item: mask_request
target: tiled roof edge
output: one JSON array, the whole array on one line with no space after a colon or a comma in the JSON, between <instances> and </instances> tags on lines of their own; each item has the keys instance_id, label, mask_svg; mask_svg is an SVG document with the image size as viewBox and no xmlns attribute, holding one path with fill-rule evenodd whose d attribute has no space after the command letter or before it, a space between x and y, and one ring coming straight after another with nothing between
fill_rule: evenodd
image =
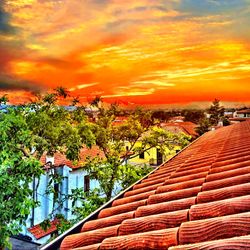
<instances>
[{"instance_id":1,"label":"tiled roof edge","mask_svg":"<svg viewBox=\"0 0 250 250\"><path fill-rule=\"evenodd\" d=\"M79 222L74 225L62 234L50 242L41 246L39 249L42 250L52 250L59 249L61 243L66 236L76 233L79 233L84 223L98 216L98 214L101 210L110 206L111 206L113 201L117 199L123 197L124 193L132 189L134 185L138 184L139 183L157 170L162 166L176 157L188 148L199 140L204 136L209 133L211 133L211 131L210 130L193 141L181 150L178 152L172 157L157 167L152 171L142 178L131 185L116 196L104 204L99 208L83 219Z\"/></svg>"}]
</instances>

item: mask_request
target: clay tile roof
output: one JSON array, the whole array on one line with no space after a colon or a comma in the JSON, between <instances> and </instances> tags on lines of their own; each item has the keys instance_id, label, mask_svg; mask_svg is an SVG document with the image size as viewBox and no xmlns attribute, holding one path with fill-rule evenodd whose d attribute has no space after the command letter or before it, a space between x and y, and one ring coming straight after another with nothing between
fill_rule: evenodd
<instances>
[{"instance_id":1,"label":"clay tile roof","mask_svg":"<svg viewBox=\"0 0 250 250\"><path fill-rule=\"evenodd\" d=\"M48 235L52 233L57 231L57 225L59 222L59 220L58 219L54 219L54 220L50 222L50 226L46 229L48 230L43 230L40 225L41 224L38 224L30 228L28 228L28 231L32 234L33 234L36 239L39 239Z\"/></svg>"},{"instance_id":2,"label":"clay tile roof","mask_svg":"<svg viewBox=\"0 0 250 250\"><path fill-rule=\"evenodd\" d=\"M238 114L250 114L250 109L245 109L243 110L237 111Z\"/></svg>"},{"instance_id":3,"label":"clay tile roof","mask_svg":"<svg viewBox=\"0 0 250 250\"><path fill-rule=\"evenodd\" d=\"M170 249L250 249L250 120L242 123L236 124L213 131L208 132L167 162L163 164L156 170L113 201L109 206L102 209L95 216L88 220L83 222L82 229L65 237L61 244L61 250L76 249Z\"/></svg>"},{"instance_id":4,"label":"clay tile roof","mask_svg":"<svg viewBox=\"0 0 250 250\"><path fill-rule=\"evenodd\" d=\"M96 146L92 146L91 148L83 148L80 150L79 159L79 163L78 161L76 165L74 162L67 159L66 156L58 152L57 151L54 155L54 165L57 166L67 165L69 167L73 169L77 169L81 167L82 164L84 164L87 158L87 157L92 158L97 157L95 156L104 157L104 155L102 151ZM42 164L46 164L46 155L44 154L41 158L40 160Z\"/></svg>"},{"instance_id":5,"label":"clay tile roof","mask_svg":"<svg viewBox=\"0 0 250 250\"><path fill-rule=\"evenodd\" d=\"M182 121L184 122L170 122L164 123L164 122L160 124L161 127L166 129L171 132L175 133L179 133L182 132L188 135L190 135L194 137L197 136L195 129L197 126L197 125L191 122L186 122Z\"/></svg>"}]
</instances>

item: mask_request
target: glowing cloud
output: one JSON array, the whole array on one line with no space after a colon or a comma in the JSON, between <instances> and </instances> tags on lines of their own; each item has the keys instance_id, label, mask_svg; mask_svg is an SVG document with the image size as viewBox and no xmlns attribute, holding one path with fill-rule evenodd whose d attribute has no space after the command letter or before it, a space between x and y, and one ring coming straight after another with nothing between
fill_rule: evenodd
<instances>
[{"instance_id":1,"label":"glowing cloud","mask_svg":"<svg viewBox=\"0 0 250 250\"><path fill-rule=\"evenodd\" d=\"M104 98L115 100L129 100L136 103L168 103L212 100L216 97L228 101L250 101L250 89L248 85L250 78L250 38L248 30L250 23L250 2L246 0L215 1L211 0L198 1L194 0L178 0L160 1L140 0L136 1L100 0L8 0L0 2L0 38L0 93L9 92L9 97L15 97L14 90L22 94L20 101L30 98L31 92L44 91L60 85L66 87L72 92L83 98L97 94L101 94Z\"/></svg>"}]
</instances>

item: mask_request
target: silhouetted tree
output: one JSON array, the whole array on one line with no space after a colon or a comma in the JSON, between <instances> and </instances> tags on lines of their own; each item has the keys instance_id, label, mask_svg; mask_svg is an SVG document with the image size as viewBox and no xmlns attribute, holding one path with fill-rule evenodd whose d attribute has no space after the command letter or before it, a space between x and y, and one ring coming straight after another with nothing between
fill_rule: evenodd
<instances>
[{"instance_id":1,"label":"silhouetted tree","mask_svg":"<svg viewBox=\"0 0 250 250\"><path fill-rule=\"evenodd\" d=\"M210 122L208 118L204 118L200 120L198 124L198 127L194 130L199 134L197 135L201 135L209 131L210 126L211 126Z\"/></svg>"},{"instance_id":2,"label":"silhouetted tree","mask_svg":"<svg viewBox=\"0 0 250 250\"><path fill-rule=\"evenodd\" d=\"M189 121L195 123L199 123L200 120L205 118L204 110L194 110L186 109L182 111L182 115L185 117L185 121Z\"/></svg>"},{"instance_id":3,"label":"silhouetted tree","mask_svg":"<svg viewBox=\"0 0 250 250\"><path fill-rule=\"evenodd\" d=\"M212 104L208 110L208 112L210 115L209 121L211 125L217 125L219 121L220 121L223 116L224 118L224 107L220 105L220 100L216 99L215 99Z\"/></svg>"}]
</instances>

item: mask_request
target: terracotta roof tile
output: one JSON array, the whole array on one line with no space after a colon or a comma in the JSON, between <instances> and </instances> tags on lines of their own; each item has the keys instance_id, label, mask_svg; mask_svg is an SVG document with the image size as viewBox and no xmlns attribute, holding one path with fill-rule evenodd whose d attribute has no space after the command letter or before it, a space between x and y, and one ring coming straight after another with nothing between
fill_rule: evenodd
<instances>
[{"instance_id":1,"label":"terracotta roof tile","mask_svg":"<svg viewBox=\"0 0 250 250\"><path fill-rule=\"evenodd\" d=\"M247 184L242 184L229 187L223 188L207 191L200 192L197 197L197 203L202 203L225 199L230 198L246 195L250 194L250 183L245 183Z\"/></svg>"},{"instance_id":2,"label":"terracotta roof tile","mask_svg":"<svg viewBox=\"0 0 250 250\"><path fill-rule=\"evenodd\" d=\"M211 161L206 161L202 163L201 163L185 164L177 169L175 170L179 172L183 172L182 174L186 174L184 172L189 171L187 170L192 170L198 168L206 167L210 167L212 163Z\"/></svg>"},{"instance_id":3,"label":"terracotta roof tile","mask_svg":"<svg viewBox=\"0 0 250 250\"><path fill-rule=\"evenodd\" d=\"M176 227L181 225L181 223L187 221L188 219L188 210L181 210L177 211L148 216L125 220L122 223L119 229L119 235L125 235L138 233L157 230Z\"/></svg>"},{"instance_id":4,"label":"terracotta roof tile","mask_svg":"<svg viewBox=\"0 0 250 250\"><path fill-rule=\"evenodd\" d=\"M125 193L124 196L124 197L128 197L131 196L145 192L146 192L150 191L155 190L164 183L162 182L160 183L156 183L158 184L148 186L146 187L134 189Z\"/></svg>"},{"instance_id":5,"label":"terracotta roof tile","mask_svg":"<svg viewBox=\"0 0 250 250\"><path fill-rule=\"evenodd\" d=\"M135 211L131 211L131 212L124 213L107 217L94 220L86 222L83 226L81 230L81 232L89 231L97 229L103 228L120 224L123 220L130 219L134 217L135 213Z\"/></svg>"},{"instance_id":6,"label":"terracotta roof tile","mask_svg":"<svg viewBox=\"0 0 250 250\"><path fill-rule=\"evenodd\" d=\"M132 196L126 197L119 199L115 200L112 204L112 206L115 206L127 204L135 201L147 199L149 196L155 193L155 191L150 191L146 192L138 194Z\"/></svg>"},{"instance_id":7,"label":"terracotta roof tile","mask_svg":"<svg viewBox=\"0 0 250 250\"><path fill-rule=\"evenodd\" d=\"M147 187L153 185L162 183L166 181L170 176L169 174L168 176L164 176L159 178L153 179L152 182L149 178L149 181L145 182L141 182L140 184L136 184L135 187L135 189L140 188Z\"/></svg>"},{"instance_id":8,"label":"terracotta roof tile","mask_svg":"<svg viewBox=\"0 0 250 250\"><path fill-rule=\"evenodd\" d=\"M186 171L181 171L177 170L176 172L171 175L171 178L182 177L194 174L196 174L204 172L208 172L211 166L199 167L198 169L195 165L193 168L194 169L184 170Z\"/></svg>"},{"instance_id":9,"label":"terracotta roof tile","mask_svg":"<svg viewBox=\"0 0 250 250\"><path fill-rule=\"evenodd\" d=\"M139 201L133 202L126 204L113 207L103 209L100 213L99 212L98 218L103 218L118 214L121 214L127 212L134 211L137 207L142 206L146 204L146 200L141 200Z\"/></svg>"},{"instance_id":10,"label":"terracotta roof tile","mask_svg":"<svg viewBox=\"0 0 250 250\"><path fill-rule=\"evenodd\" d=\"M212 167L210 170L210 174L217 173L218 173L231 170L243 167L248 167L250 164L250 162L248 161L244 162L236 163L229 165L217 167Z\"/></svg>"},{"instance_id":11,"label":"terracotta roof tile","mask_svg":"<svg viewBox=\"0 0 250 250\"><path fill-rule=\"evenodd\" d=\"M242 167L230 170L225 171L225 169L221 168L221 170L222 172L213 173L208 175L206 179L207 182L215 180L220 180L220 179L232 177L241 175L250 173L250 167L249 169L250 164L246 164L249 166L244 166L242 163Z\"/></svg>"},{"instance_id":12,"label":"terracotta roof tile","mask_svg":"<svg viewBox=\"0 0 250 250\"><path fill-rule=\"evenodd\" d=\"M110 227L99 229L72 235L66 237L62 244L60 249L64 250L65 249L69 249L74 248L91 245L102 242L105 238L112 237L118 235L118 231L119 225L115 225L117 226L112 226Z\"/></svg>"},{"instance_id":13,"label":"terracotta roof tile","mask_svg":"<svg viewBox=\"0 0 250 250\"><path fill-rule=\"evenodd\" d=\"M150 204L143 206L138 207L136 211L135 212L135 217L139 217L144 216L168 212L176 211L189 208L196 203L196 197L189 197L191 198L186 198L172 201L155 204L150 205Z\"/></svg>"},{"instance_id":14,"label":"terracotta roof tile","mask_svg":"<svg viewBox=\"0 0 250 250\"><path fill-rule=\"evenodd\" d=\"M170 169L171 168L164 168L164 165L162 168L156 171L152 174L151 173L150 177L144 180L143 181L143 182L147 182L147 180L151 180L155 178L155 177L158 178L164 175L171 175L171 173L172 173L176 170L176 166Z\"/></svg>"},{"instance_id":15,"label":"terracotta roof tile","mask_svg":"<svg viewBox=\"0 0 250 250\"><path fill-rule=\"evenodd\" d=\"M184 165L187 170L189 166L190 168L188 169L192 169L194 167L192 166L200 167L207 166L211 164L214 160L215 157L213 156L212 158L214 159L206 159L202 158L202 160L196 161L187 161L189 162L184 164Z\"/></svg>"},{"instance_id":16,"label":"terracotta roof tile","mask_svg":"<svg viewBox=\"0 0 250 250\"><path fill-rule=\"evenodd\" d=\"M250 211L250 195L228 199L211 202L199 204L191 206L190 210L189 211L189 216L190 220L197 220L227 215Z\"/></svg>"},{"instance_id":17,"label":"terracotta roof tile","mask_svg":"<svg viewBox=\"0 0 250 250\"><path fill-rule=\"evenodd\" d=\"M163 173L158 173L157 175L151 176L140 183L143 183L141 184L154 181L158 181L160 180L164 181L170 177L171 175L171 173L161 174Z\"/></svg>"},{"instance_id":18,"label":"terracotta roof tile","mask_svg":"<svg viewBox=\"0 0 250 250\"><path fill-rule=\"evenodd\" d=\"M181 245L180 246L170 247L169 250L207 250L224 249L233 250L231 249L238 250L243 250L250 249L250 237L248 234L247 236L235 237L227 239L210 241L206 242L199 243L195 244Z\"/></svg>"},{"instance_id":19,"label":"terracotta roof tile","mask_svg":"<svg viewBox=\"0 0 250 250\"><path fill-rule=\"evenodd\" d=\"M164 183L167 184L173 184L182 182L186 181L190 181L191 180L203 178L207 176L208 172L201 172L203 173L198 173L190 175L179 177L169 179Z\"/></svg>"},{"instance_id":20,"label":"terracotta roof tile","mask_svg":"<svg viewBox=\"0 0 250 250\"><path fill-rule=\"evenodd\" d=\"M221 156L217 158L216 162L218 162L232 159L237 158L239 158L245 156L249 156L249 154L250 152L246 151L242 152L238 152L234 154L231 153L231 152L227 155L221 155Z\"/></svg>"},{"instance_id":21,"label":"terracotta roof tile","mask_svg":"<svg viewBox=\"0 0 250 250\"><path fill-rule=\"evenodd\" d=\"M48 235L52 233L57 231L57 225L59 224L59 220L58 219L54 219L54 220L50 222L50 226L45 230L43 230L41 226L39 225L41 224L38 224L30 228L28 228L28 231L32 234L33 234L36 239L39 239Z\"/></svg>"},{"instance_id":22,"label":"terracotta roof tile","mask_svg":"<svg viewBox=\"0 0 250 250\"><path fill-rule=\"evenodd\" d=\"M76 165L73 161L68 160L65 155L58 152L57 151L54 155L54 165L57 166L66 165L71 168L74 169L80 168L82 164L84 164L87 158L93 158L97 156L102 157L104 157L104 153L96 146L92 146L92 148L82 148L80 151L79 157L79 161ZM42 164L46 164L46 155L44 154L41 158L40 160Z\"/></svg>"},{"instance_id":23,"label":"terracotta roof tile","mask_svg":"<svg viewBox=\"0 0 250 250\"><path fill-rule=\"evenodd\" d=\"M178 228L173 228L175 229L168 229L160 230L149 232L124 236L115 237L106 239L102 242L100 249L100 250L117 249L121 250L134 249L160 249L158 250L164 249L164 250L171 246L177 245L177 236Z\"/></svg>"},{"instance_id":24,"label":"terracotta roof tile","mask_svg":"<svg viewBox=\"0 0 250 250\"><path fill-rule=\"evenodd\" d=\"M83 232L65 237L60 248L64 250L82 247L76 250L93 249L183 249L250 249L250 120L245 122L216 130L207 133L173 158L159 167L156 171L124 193L122 198L114 200L111 207L103 208L99 213L98 218L85 222L82 228Z\"/></svg>"},{"instance_id":25,"label":"terracotta roof tile","mask_svg":"<svg viewBox=\"0 0 250 250\"><path fill-rule=\"evenodd\" d=\"M148 204L152 204L164 202L174 200L191 197L197 195L201 190L201 186L199 187L194 187L186 189L174 191L157 194L151 195L148 199Z\"/></svg>"},{"instance_id":26,"label":"terracotta roof tile","mask_svg":"<svg viewBox=\"0 0 250 250\"><path fill-rule=\"evenodd\" d=\"M99 250L101 244L93 244L95 245L90 245L83 247L75 248L71 250Z\"/></svg>"},{"instance_id":27,"label":"terracotta roof tile","mask_svg":"<svg viewBox=\"0 0 250 250\"><path fill-rule=\"evenodd\" d=\"M213 218L195 221L186 222L182 223L179 229L179 244L183 244L194 243L213 240L245 235L249 234L250 230L250 213L244 213Z\"/></svg>"},{"instance_id":28,"label":"terracotta roof tile","mask_svg":"<svg viewBox=\"0 0 250 250\"><path fill-rule=\"evenodd\" d=\"M170 191L175 191L183 189L187 189L188 188L200 186L204 183L205 179L206 178L199 178L201 179L196 179L188 181L181 182L167 185L160 186L156 189L156 193L162 193Z\"/></svg>"},{"instance_id":29,"label":"terracotta roof tile","mask_svg":"<svg viewBox=\"0 0 250 250\"><path fill-rule=\"evenodd\" d=\"M207 182L205 182L202 186L202 190L205 191L222 188L225 187L233 186L235 185L242 184L250 182L250 174L244 174L246 175L241 175L218 180Z\"/></svg>"},{"instance_id":30,"label":"terracotta roof tile","mask_svg":"<svg viewBox=\"0 0 250 250\"><path fill-rule=\"evenodd\" d=\"M213 164L213 167L217 167L222 166L234 164L236 163L237 165L237 163L246 162L246 161L250 162L250 155L246 155L248 156L241 156L236 158L234 157L230 157L232 158L227 160L221 161L218 162L218 161Z\"/></svg>"},{"instance_id":31,"label":"terracotta roof tile","mask_svg":"<svg viewBox=\"0 0 250 250\"><path fill-rule=\"evenodd\" d=\"M242 151L249 151L249 145L250 143L246 144L244 144L240 146L234 147L230 149L225 149L225 151L220 155L223 156L227 156L231 154L233 154L233 155L238 153L242 153Z\"/></svg>"}]
</instances>

